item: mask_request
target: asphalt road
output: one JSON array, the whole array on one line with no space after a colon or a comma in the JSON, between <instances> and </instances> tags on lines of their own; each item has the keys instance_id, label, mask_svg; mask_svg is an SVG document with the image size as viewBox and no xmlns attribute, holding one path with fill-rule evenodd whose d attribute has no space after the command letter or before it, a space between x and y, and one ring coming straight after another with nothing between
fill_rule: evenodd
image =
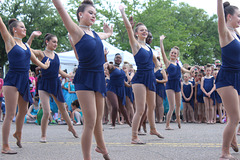
<instances>
[{"instance_id":1,"label":"asphalt road","mask_svg":"<svg viewBox=\"0 0 240 160\"><path fill-rule=\"evenodd\" d=\"M157 128L160 133L164 135L165 139L159 139L155 136L147 134L146 136L140 136L141 140L148 143L145 145L134 145L130 144L131 136L131 128L126 125L117 125L115 129L109 129L109 125L104 125L104 135L106 144L112 160L217 160L221 153L222 134L225 124L217 124L213 125L205 124L182 124L182 129L178 129L176 123L172 123L171 127L175 129L170 131L164 130L165 124L157 124ZM13 123L11 128L10 143L11 147L19 153L16 155L6 155L0 154L0 160L83 160L82 156L80 138L77 139L73 137L71 133L67 131L67 125L52 125L48 126L47 137L48 142L45 144L39 143L40 135L40 126L32 124L25 124L23 130L22 144L24 148L18 148L15 143L15 140L12 135L15 129L15 123ZM94 149L96 146L95 140L93 140L92 153L92 160L99 160L103 159L101 154L95 152ZM79 135L80 135L84 126L75 126L76 129ZM240 159L240 154L235 152L231 149L232 155ZM0 122L0 126L2 126L2 122ZM0 138L0 144L2 143Z\"/></svg>"}]
</instances>

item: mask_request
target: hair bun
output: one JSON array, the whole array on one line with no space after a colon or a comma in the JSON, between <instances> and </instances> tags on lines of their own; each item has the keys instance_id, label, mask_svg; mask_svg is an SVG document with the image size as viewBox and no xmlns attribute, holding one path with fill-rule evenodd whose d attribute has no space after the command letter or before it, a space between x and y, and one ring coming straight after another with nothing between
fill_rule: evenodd
<instances>
[{"instance_id":1,"label":"hair bun","mask_svg":"<svg viewBox=\"0 0 240 160\"><path fill-rule=\"evenodd\" d=\"M13 22L18 21L16 18L13 18L8 21L8 25L12 24Z\"/></svg>"},{"instance_id":2,"label":"hair bun","mask_svg":"<svg viewBox=\"0 0 240 160\"><path fill-rule=\"evenodd\" d=\"M230 4L230 3L227 1L223 3L224 8L225 8L231 5Z\"/></svg>"},{"instance_id":3,"label":"hair bun","mask_svg":"<svg viewBox=\"0 0 240 160\"><path fill-rule=\"evenodd\" d=\"M46 33L44 37L44 39L48 36L52 34L48 33Z\"/></svg>"},{"instance_id":4,"label":"hair bun","mask_svg":"<svg viewBox=\"0 0 240 160\"><path fill-rule=\"evenodd\" d=\"M81 4L83 4L94 5L94 3L90 0L83 0Z\"/></svg>"}]
</instances>

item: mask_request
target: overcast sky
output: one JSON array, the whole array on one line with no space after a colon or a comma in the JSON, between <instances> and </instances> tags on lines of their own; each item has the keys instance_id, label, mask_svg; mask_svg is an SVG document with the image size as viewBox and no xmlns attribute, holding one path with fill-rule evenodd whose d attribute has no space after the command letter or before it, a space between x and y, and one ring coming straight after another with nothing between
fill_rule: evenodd
<instances>
[{"instance_id":1,"label":"overcast sky","mask_svg":"<svg viewBox=\"0 0 240 160\"><path fill-rule=\"evenodd\" d=\"M188 3L188 4L197 8L199 8L204 9L211 17L213 14L217 14L217 0L176 0L176 3L183 2ZM229 1L231 5L234 5L240 8L240 0L228 0L228 3ZM225 2L224 0L222 1Z\"/></svg>"}]
</instances>

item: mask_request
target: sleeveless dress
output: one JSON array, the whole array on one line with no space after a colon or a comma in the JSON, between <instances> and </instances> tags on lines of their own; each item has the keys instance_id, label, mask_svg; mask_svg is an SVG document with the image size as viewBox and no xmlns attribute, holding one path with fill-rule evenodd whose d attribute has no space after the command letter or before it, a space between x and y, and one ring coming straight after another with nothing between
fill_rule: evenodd
<instances>
[{"instance_id":1,"label":"sleeveless dress","mask_svg":"<svg viewBox=\"0 0 240 160\"><path fill-rule=\"evenodd\" d=\"M39 81L39 90L42 90L50 94L54 95L57 99L57 100L61 102L65 102L63 95L60 78L58 77L59 71L60 61L58 56L55 52L54 55L55 53L54 59L52 59L50 58L46 56L45 55L41 62L44 63L46 62L48 58L50 62L50 65L48 69L41 69L42 76L40 80Z\"/></svg>"},{"instance_id":2,"label":"sleeveless dress","mask_svg":"<svg viewBox=\"0 0 240 160\"><path fill-rule=\"evenodd\" d=\"M121 68L120 70L116 68L110 73L110 78L109 82L107 86L107 91L110 91L115 93L122 101L122 105L125 105L126 103L126 99L125 86L124 82L125 80L125 76L126 76L124 71Z\"/></svg>"},{"instance_id":3,"label":"sleeveless dress","mask_svg":"<svg viewBox=\"0 0 240 160\"><path fill-rule=\"evenodd\" d=\"M125 86L125 91L127 98L128 96L130 100L133 104L134 100L134 95L132 89L132 87L129 87ZM125 80L127 83L128 79L127 76L125 76ZM129 73L129 75L130 75L130 74Z\"/></svg>"},{"instance_id":4,"label":"sleeveless dress","mask_svg":"<svg viewBox=\"0 0 240 160\"><path fill-rule=\"evenodd\" d=\"M62 88L63 95L65 100L67 101L68 93L69 95L68 90ZM70 82L65 82L64 85L65 88L68 88L68 83ZM69 106L68 105L68 107L69 107ZM70 105L70 107L71 107L71 106Z\"/></svg>"},{"instance_id":5,"label":"sleeveless dress","mask_svg":"<svg viewBox=\"0 0 240 160\"><path fill-rule=\"evenodd\" d=\"M71 111L72 111L71 104L73 101L77 100L77 96L76 93L69 93L68 91L68 95L66 101L68 105L68 109ZM75 89L74 84L70 82L70 91L75 91Z\"/></svg>"},{"instance_id":6,"label":"sleeveless dress","mask_svg":"<svg viewBox=\"0 0 240 160\"><path fill-rule=\"evenodd\" d=\"M163 83L156 83L156 92L161 98L165 99L166 98L166 94L165 87ZM156 79L161 80L163 79L163 76L161 72L161 69L159 70L154 73L156 78Z\"/></svg>"},{"instance_id":7,"label":"sleeveless dress","mask_svg":"<svg viewBox=\"0 0 240 160\"><path fill-rule=\"evenodd\" d=\"M156 79L154 74L153 53L150 47L149 48L150 50L148 51L145 49L141 47L140 49L134 57L137 67L137 71L132 80L132 84L138 83L143 84L150 90L152 91L156 91Z\"/></svg>"},{"instance_id":8,"label":"sleeveless dress","mask_svg":"<svg viewBox=\"0 0 240 160\"><path fill-rule=\"evenodd\" d=\"M204 103L203 96L203 91L201 89L201 84L198 84L197 87L197 99L198 103Z\"/></svg>"},{"instance_id":9,"label":"sleeveless dress","mask_svg":"<svg viewBox=\"0 0 240 160\"><path fill-rule=\"evenodd\" d=\"M75 75L73 83L74 83L76 91L81 90L88 90L98 92L100 92L104 97L106 93L105 75L104 74L103 64L105 63L105 59L103 45L101 40L99 36L93 30L94 38L91 36L85 33L81 39L75 46L79 59L79 63L78 68Z\"/></svg>"},{"instance_id":10,"label":"sleeveless dress","mask_svg":"<svg viewBox=\"0 0 240 160\"><path fill-rule=\"evenodd\" d=\"M166 90L170 89L175 91L176 92L180 92L181 90L181 84L180 80L181 76L181 68L178 63L177 63L176 67L175 65L171 63L167 69L168 75L168 82L166 84Z\"/></svg>"},{"instance_id":11,"label":"sleeveless dress","mask_svg":"<svg viewBox=\"0 0 240 160\"><path fill-rule=\"evenodd\" d=\"M240 42L236 39L235 39L227 45L225 47L221 48L222 53L221 58L222 56L222 65L220 70L217 76L215 84L216 84L216 89L228 86L233 86L237 91L239 96L240 94ZM238 38L240 38L238 35L237 34Z\"/></svg>"},{"instance_id":12,"label":"sleeveless dress","mask_svg":"<svg viewBox=\"0 0 240 160\"><path fill-rule=\"evenodd\" d=\"M31 54L30 50L26 45L27 49L25 51L23 48L16 44L7 55L8 56L9 64L9 70L4 80L4 86L12 86L16 87L20 95L23 97L24 101L32 103L33 102L32 99L30 92L29 81L29 74L28 74L30 67L30 60Z\"/></svg>"},{"instance_id":13,"label":"sleeveless dress","mask_svg":"<svg viewBox=\"0 0 240 160\"><path fill-rule=\"evenodd\" d=\"M210 77L212 78L204 78L204 83L203 88L204 88L206 92L210 92L212 89L214 85L214 77ZM213 101L215 101L215 96L214 91L210 96ZM208 97L204 94L203 92L203 96L206 97Z\"/></svg>"},{"instance_id":14,"label":"sleeveless dress","mask_svg":"<svg viewBox=\"0 0 240 160\"><path fill-rule=\"evenodd\" d=\"M191 93L191 84L189 83L188 85L184 84L183 85L183 91L186 98L190 97ZM185 100L182 95L182 102L189 103L190 103L193 108L193 102L194 102L192 97L190 100L191 101L185 101Z\"/></svg>"}]
</instances>

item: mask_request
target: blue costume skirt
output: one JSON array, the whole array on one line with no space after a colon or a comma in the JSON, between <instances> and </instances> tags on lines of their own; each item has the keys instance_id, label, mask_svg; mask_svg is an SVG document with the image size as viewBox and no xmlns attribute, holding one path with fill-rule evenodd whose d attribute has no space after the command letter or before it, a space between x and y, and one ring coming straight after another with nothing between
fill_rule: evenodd
<instances>
[{"instance_id":1,"label":"blue costume skirt","mask_svg":"<svg viewBox=\"0 0 240 160\"><path fill-rule=\"evenodd\" d=\"M122 101L122 105L125 105L126 103L126 97L125 90L125 86L117 87L118 86L113 86L109 84L107 86L107 91L110 91L115 93Z\"/></svg>"},{"instance_id":2,"label":"blue costume skirt","mask_svg":"<svg viewBox=\"0 0 240 160\"><path fill-rule=\"evenodd\" d=\"M132 82L132 84L138 83L143 84L150 90L152 91L156 91L156 79L154 74L152 70L148 71L137 71L133 78L131 82Z\"/></svg>"},{"instance_id":3,"label":"blue costume skirt","mask_svg":"<svg viewBox=\"0 0 240 160\"><path fill-rule=\"evenodd\" d=\"M164 84L161 84L157 83L156 86L156 90L157 96L158 94L161 98L165 99L166 97L166 92Z\"/></svg>"},{"instance_id":4,"label":"blue costume skirt","mask_svg":"<svg viewBox=\"0 0 240 160\"><path fill-rule=\"evenodd\" d=\"M59 101L64 103L65 102L63 94L61 85L61 81L60 80L58 76L58 78L46 79L43 77L41 77L41 78L38 83L39 83L39 89L37 90L42 90L50 94L54 95L57 99Z\"/></svg>"},{"instance_id":5,"label":"blue costume skirt","mask_svg":"<svg viewBox=\"0 0 240 160\"><path fill-rule=\"evenodd\" d=\"M215 83L216 85L216 89L229 86L233 86L237 91L239 96L240 94L240 71L230 70L222 69L222 67L218 73Z\"/></svg>"},{"instance_id":6,"label":"blue costume skirt","mask_svg":"<svg viewBox=\"0 0 240 160\"><path fill-rule=\"evenodd\" d=\"M23 97L24 101L31 103L33 102L30 92L29 81L29 73L27 72L19 72L9 71L6 76L4 80L4 86L12 86L16 87L20 95Z\"/></svg>"},{"instance_id":7,"label":"blue costume skirt","mask_svg":"<svg viewBox=\"0 0 240 160\"><path fill-rule=\"evenodd\" d=\"M126 87L125 85L125 88L126 96L129 97L130 100L133 104L134 100L134 95L132 89L132 87Z\"/></svg>"},{"instance_id":8,"label":"blue costume skirt","mask_svg":"<svg viewBox=\"0 0 240 160\"><path fill-rule=\"evenodd\" d=\"M75 91L82 90L88 90L98 92L100 92L104 97L106 93L106 85L104 71L97 71L99 72L89 71L78 68L75 75L73 82L75 87Z\"/></svg>"},{"instance_id":9,"label":"blue costume skirt","mask_svg":"<svg viewBox=\"0 0 240 160\"><path fill-rule=\"evenodd\" d=\"M175 79L173 80L168 80L168 82L166 84L166 90L170 90L169 89L176 91L174 92L180 92L181 90L181 83L179 79Z\"/></svg>"}]
</instances>

